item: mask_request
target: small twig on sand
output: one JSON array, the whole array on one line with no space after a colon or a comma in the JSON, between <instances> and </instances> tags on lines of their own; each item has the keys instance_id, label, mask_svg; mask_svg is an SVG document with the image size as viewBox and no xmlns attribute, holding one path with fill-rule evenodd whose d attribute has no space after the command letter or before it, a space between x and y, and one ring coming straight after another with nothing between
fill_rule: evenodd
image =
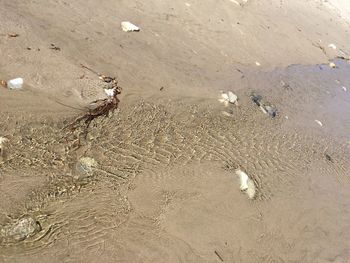
<instances>
[{"instance_id":1,"label":"small twig on sand","mask_svg":"<svg viewBox=\"0 0 350 263\"><path fill-rule=\"evenodd\" d=\"M224 262L223 258L219 255L219 253L215 250L214 252L221 261Z\"/></svg>"}]
</instances>

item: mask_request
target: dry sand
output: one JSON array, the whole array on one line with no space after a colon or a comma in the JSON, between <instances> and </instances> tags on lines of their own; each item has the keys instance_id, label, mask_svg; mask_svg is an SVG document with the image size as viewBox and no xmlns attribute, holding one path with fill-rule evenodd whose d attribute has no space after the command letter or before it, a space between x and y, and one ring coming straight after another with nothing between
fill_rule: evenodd
<instances>
[{"instance_id":1,"label":"dry sand","mask_svg":"<svg viewBox=\"0 0 350 263\"><path fill-rule=\"evenodd\" d=\"M21 91L0 88L0 135L8 139L0 160L0 262L350 262L350 135L350 65L346 59L350 54L350 4L345 0L320 1L314 0L276 1L233 0L143 1L67 1L59 0L37 1L1 0L0 5L0 79L23 77L26 83ZM83 128L73 131L63 128L84 112L89 102L104 97L103 84L94 73L82 68L81 63L103 74L116 77L123 88L119 109L107 117L100 117L92 122L86 137L81 134ZM22 241L13 235L16 224L24 216L33 218L42 226ZM257 192L253 201L239 190L239 180L235 174L237 168L244 170L254 182ZM278 115L273 119L263 113L249 98L253 90L278 108ZM239 98L238 104L226 107L217 100L221 90L232 90ZM95 158L97 164L90 173L83 173L77 163L82 156ZM120 28L121 21L130 21L141 28L140 32L125 33ZM333 59L338 68L330 68L328 64ZM18 37L9 37L8 33L18 33Z\"/></svg>"}]
</instances>

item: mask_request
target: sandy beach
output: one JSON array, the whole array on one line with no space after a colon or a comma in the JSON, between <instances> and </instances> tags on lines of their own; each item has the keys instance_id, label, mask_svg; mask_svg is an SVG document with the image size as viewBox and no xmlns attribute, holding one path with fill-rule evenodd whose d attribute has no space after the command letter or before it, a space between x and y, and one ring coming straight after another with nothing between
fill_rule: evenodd
<instances>
[{"instance_id":1,"label":"sandy beach","mask_svg":"<svg viewBox=\"0 0 350 263\"><path fill-rule=\"evenodd\" d=\"M350 262L350 76L350 4L347 0L269 1L250 0L126 1L38 0L34 1L2 0L0 4L0 80L8 83L0 87L0 262L337 262ZM92 101L111 102L104 90L107 84L101 76L115 77L122 89L116 109L89 121L77 119L92 112ZM236 169L245 173L254 191L251 197L243 187ZM121 25L122 21L129 21L141 29L136 32L123 32ZM9 89L9 80L23 77L23 87L17 90ZM234 103L228 102L228 90L237 98Z\"/></svg>"}]
</instances>

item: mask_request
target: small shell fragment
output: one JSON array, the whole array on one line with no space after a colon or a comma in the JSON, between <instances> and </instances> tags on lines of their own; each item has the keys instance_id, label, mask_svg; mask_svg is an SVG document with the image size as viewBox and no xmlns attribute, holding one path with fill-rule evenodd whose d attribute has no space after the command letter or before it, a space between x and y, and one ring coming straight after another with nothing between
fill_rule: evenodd
<instances>
[{"instance_id":1,"label":"small shell fragment","mask_svg":"<svg viewBox=\"0 0 350 263\"><path fill-rule=\"evenodd\" d=\"M255 62L256 66L260 66L261 64L257 61Z\"/></svg>"},{"instance_id":2,"label":"small shell fragment","mask_svg":"<svg viewBox=\"0 0 350 263\"><path fill-rule=\"evenodd\" d=\"M226 104L224 105L227 106L228 106L228 103L236 104L237 102L238 97L233 92L229 91L226 93L221 93L221 98L219 98L219 102Z\"/></svg>"},{"instance_id":3,"label":"small shell fragment","mask_svg":"<svg viewBox=\"0 0 350 263\"><path fill-rule=\"evenodd\" d=\"M323 125L321 121L317 120L314 121L322 127Z\"/></svg>"},{"instance_id":4,"label":"small shell fragment","mask_svg":"<svg viewBox=\"0 0 350 263\"><path fill-rule=\"evenodd\" d=\"M329 44L328 47L331 48L335 50L337 48L335 44Z\"/></svg>"},{"instance_id":5,"label":"small shell fragment","mask_svg":"<svg viewBox=\"0 0 350 263\"><path fill-rule=\"evenodd\" d=\"M228 102L229 98L228 94L224 93L221 94L222 99L227 100Z\"/></svg>"},{"instance_id":6,"label":"small shell fragment","mask_svg":"<svg viewBox=\"0 0 350 263\"><path fill-rule=\"evenodd\" d=\"M239 176L240 182L240 190L243 191L247 190L248 188L248 182L249 178L247 174L241 170L239 169L234 173Z\"/></svg>"},{"instance_id":7,"label":"small shell fragment","mask_svg":"<svg viewBox=\"0 0 350 263\"><path fill-rule=\"evenodd\" d=\"M234 172L239 176L240 180L240 190L245 192L248 196L249 199L254 199L256 192L254 181L250 179L246 173L239 169L238 169Z\"/></svg>"},{"instance_id":8,"label":"small shell fragment","mask_svg":"<svg viewBox=\"0 0 350 263\"><path fill-rule=\"evenodd\" d=\"M234 0L230 0L231 2L237 4L235 5L240 5L240 3L238 1Z\"/></svg>"},{"instance_id":9,"label":"small shell fragment","mask_svg":"<svg viewBox=\"0 0 350 263\"><path fill-rule=\"evenodd\" d=\"M112 89L104 89L105 93L108 97L113 97L115 93L116 88L115 90L115 88L110 88Z\"/></svg>"},{"instance_id":10,"label":"small shell fragment","mask_svg":"<svg viewBox=\"0 0 350 263\"><path fill-rule=\"evenodd\" d=\"M331 62L330 64L329 62L329 66L332 68L336 68L337 67L335 63Z\"/></svg>"},{"instance_id":11,"label":"small shell fragment","mask_svg":"<svg viewBox=\"0 0 350 263\"><path fill-rule=\"evenodd\" d=\"M344 85L342 88L346 93L347 89Z\"/></svg>"},{"instance_id":12,"label":"small shell fragment","mask_svg":"<svg viewBox=\"0 0 350 263\"><path fill-rule=\"evenodd\" d=\"M12 79L7 82L7 87L12 90L17 90L22 89L24 81L23 78L14 78L16 79Z\"/></svg>"},{"instance_id":13,"label":"small shell fragment","mask_svg":"<svg viewBox=\"0 0 350 263\"><path fill-rule=\"evenodd\" d=\"M229 91L228 92L228 101L233 104L234 104L236 103L238 98L237 95L236 96L233 92Z\"/></svg>"},{"instance_id":14,"label":"small shell fragment","mask_svg":"<svg viewBox=\"0 0 350 263\"><path fill-rule=\"evenodd\" d=\"M122 23L121 21L121 26L123 31L125 32L140 31L140 28L137 26L128 21L123 21Z\"/></svg>"},{"instance_id":15,"label":"small shell fragment","mask_svg":"<svg viewBox=\"0 0 350 263\"><path fill-rule=\"evenodd\" d=\"M228 94L224 93L221 93L221 95L218 101L221 103L224 103L224 106L227 107L229 103L229 99Z\"/></svg>"}]
</instances>

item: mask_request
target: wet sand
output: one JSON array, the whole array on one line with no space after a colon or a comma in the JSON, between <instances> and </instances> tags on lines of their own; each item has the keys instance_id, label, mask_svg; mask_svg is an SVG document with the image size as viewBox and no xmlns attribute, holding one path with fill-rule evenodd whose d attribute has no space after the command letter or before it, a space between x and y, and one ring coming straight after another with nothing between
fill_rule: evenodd
<instances>
[{"instance_id":1,"label":"wet sand","mask_svg":"<svg viewBox=\"0 0 350 263\"><path fill-rule=\"evenodd\" d=\"M0 32L0 80L23 76L26 85L19 92L0 88L0 135L9 139L0 163L0 262L285 262L350 262L350 217L349 210L350 130L350 65L346 59L349 55L349 5L343 1L269 1L192 1L175 3L171 1L131 2L117 1L75 1L71 3L60 1L4 1L0 3L0 21L3 26ZM63 128L82 113L89 102L104 97L103 84L96 75L81 67L81 63L107 75L116 76L123 89L118 110L108 116L94 119L85 138L82 134L83 128L73 131ZM41 227L23 240L16 239L10 232L23 216L34 218ZM239 188L239 180L234 172L238 168L244 170L256 185L256 197L251 201ZM253 91L278 108L278 114L274 119L263 113L250 97ZM221 91L232 90L238 97L238 105L225 106L217 101ZM82 171L77 164L81 157L92 157L97 163L90 174ZM120 28L120 21L128 20L141 27L141 32L125 33ZM20 35L15 38L7 37L10 31ZM328 67L332 60L337 68ZM328 44L335 44L337 48L333 50ZM51 44L61 49L53 50Z\"/></svg>"}]
</instances>

